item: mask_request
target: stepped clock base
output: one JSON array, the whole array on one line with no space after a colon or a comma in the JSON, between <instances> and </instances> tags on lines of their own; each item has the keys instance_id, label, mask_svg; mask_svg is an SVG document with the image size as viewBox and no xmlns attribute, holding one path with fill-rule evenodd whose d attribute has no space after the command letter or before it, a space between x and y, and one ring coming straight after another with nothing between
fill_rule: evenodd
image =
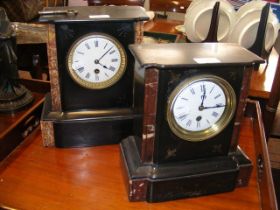
<instances>
[{"instance_id":1,"label":"stepped clock base","mask_svg":"<svg viewBox=\"0 0 280 210\"><path fill-rule=\"evenodd\" d=\"M41 124L43 143L45 146L68 147L83 147L114 144L119 143L122 139L132 134L133 119L141 116L133 114L132 109L125 109L103 110L93 111L91 110L75 112L51 112L51 100L49 94L46 98L41 119Z\"/></svg>"},{"instance_id":2,"label":"stepped clock base","mask_svg":"<svg viewBox=\"0 0 280 210\"><path fill-rule=\"evenodd\" d=\"M123 140L120 145L121 149L123 171L126 181L128 192L129 201L140 201L157 202L183 198L194 197L231 191L238 186L243 186L247 184L252 170L252 165L250 161L240 149L235 154L230 156L218 157L167 164L145 164L141 163L136 141L136 138L131 136Z\"/></svg>"}]
</instances>

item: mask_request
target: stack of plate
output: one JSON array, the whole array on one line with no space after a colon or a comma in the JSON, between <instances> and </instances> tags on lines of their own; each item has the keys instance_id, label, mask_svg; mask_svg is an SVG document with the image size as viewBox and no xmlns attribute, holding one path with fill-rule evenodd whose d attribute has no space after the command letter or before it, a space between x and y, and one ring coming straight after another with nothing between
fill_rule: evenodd
<instances>
[{"instance_id":1,"label":"stack of plate","mask_svg":"<svg viewBox=\"0 0 280 210\"><path fill-rule=\"evenodd\" d=\"M257 31L259 24L262 10L267 2L260 0L254 0L242 5L236 13L233 6L226 0L219 0L220 4L220 15L217 38L219 42L228 42L237 43L248 49L253 45L256 39ZM193 0L186 12L184 26L184 33L190 42L200 42L204 41L208 33L212 16L213 8L217 0ZM280 25L276 15L270 10L267 24L265 41L264 46L266 51L269 52L275 42L278 35L278 30L280 29Z\"/></svg>"},{"instance_id":2,"label":"stack of plate","mask_svg":"<svg viewBox=\"0 0 280 210\"><path fill-rule=\"evenodd\" d=\"M190 41L195 42L199 42L204 41L208 33L212 15L213 8L217 0L193 0L189 6L186 12L184 25L185 29L185 34ZM226 0L220 0L220 16L217 37L219 41L223 42L227 40L230 32L231 27L235 24L235 11L232 5Z\"/></svg>"},{"instance_id":3,"label":"stack of plate","mask_svg":"<svg viewBox=\"0 0 280 210\"><path fill-rule=\"evenodd\" d=\"M248 49L253 45L256 39L257 32L263 7L265 6L267 2L259 0L260 1L252 1L247 3L241 7L237 12L237 19L235 24L233 27L229 36L228 42L232 42L237 43ZM270 8L266 30L266 34L264 46L266 51L269 52L275 42L278 35L279 26L279 22L276 15L275 15Z\"/></svg>"}]
</instances>

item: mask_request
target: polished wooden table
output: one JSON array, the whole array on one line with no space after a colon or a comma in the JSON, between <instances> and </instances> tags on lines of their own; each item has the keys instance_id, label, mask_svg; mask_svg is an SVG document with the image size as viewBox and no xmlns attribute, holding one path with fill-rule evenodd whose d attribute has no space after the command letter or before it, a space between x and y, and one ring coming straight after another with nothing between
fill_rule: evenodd
<instances>
[{"instance_id":1,"label":"polished wooden table","mask_svg":"<svg viewBox=\"0 0 280 210\"><path fill-rule=\"evenodd\" d=\"M240 139L240 146L245 151L252 161L254 166L252 175L248 186L236 189L232 192L194 198L158 203L136 202L129 202L120 166L120 152L119 145L114 145L85 148L75 148L69 149L49 148L43 147L40 129L35 130L13 153L0 164L0 207L6 207L18 209L88 209L101 210L118 209L122 210L135 209L163 210L167 209L180 210L184 209L199 210L232 210L239 209L254 210L261 209L266 210L277 209L275 201L274 187L271 180L271 175L265 141L259 114L259 108L253 103L248 106L252 111L248 110L248 117L244 118L242 125Z\"/></svg>"},{"instance_id":2,"label":"polished wooden table","mask_svg":"<svg viewBox=\"0 0 280 210\"><path fill-rule=\"evenodd\" d=\"M252 97L264 99L268 99L270 95L271 90L273 83L274 77L276 73L277 68L277 64L279 56L279 55L275 49L273 48L268 59L268 64L261 64L259 70L255 71L253 71L251 79L250 87L249 92L249 96Z\"/></svg>"},{"instance_id":3,"label":"polished wooden table","mask_svg":"<svg viewBox=\"0 0 280 210\"><path fill-rule=\"evenodd\" d=\"M265 99L268 99L271 89L274 77L277 67L277 63L279 55L278 54L275 49L273 49L270 55L268 61L269 59L268 65L264 64L261 65L258 71L253 71L250 85L249 94L250 97ZM152 20L144 24L145 31L154 32L159 32L163 33L176 34L182 36L184 36L179 32L174 28L178 25L182 25L184 23L181 21L177 20L157 19Z\"/></svg>"},{"instance_id":4,"label":"polished wooden table","mask_svg":"<svg viewBox=\"0 0 280 210\"><path fill-rule=\"evenodd\" d=\"M182 25L183 23L182 21L178 20L160 19L154 19L153 21L149 21L145 23L144 28L145 31L156 32L181 35L181 33L176 30L175 27L178 25Z\"/></svg>"}]
</instances>

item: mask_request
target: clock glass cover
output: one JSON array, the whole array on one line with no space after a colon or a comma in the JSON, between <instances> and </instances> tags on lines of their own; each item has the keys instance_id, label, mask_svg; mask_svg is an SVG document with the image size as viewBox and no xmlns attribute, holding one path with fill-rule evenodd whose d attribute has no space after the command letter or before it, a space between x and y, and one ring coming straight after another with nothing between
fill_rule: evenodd
<instances>
[{"instance_id":1,"label":"clock glass cover","mask_svg":"<svg viewBox=\"0 0 280 210\"><path fill-rule=\"evenodd\" d=\"M228 124L231 120L235 112L236 100L235 92L229 83L223 79L219 77L211 75L201 75L189 78L180 83L173 91L170 95L168 102L167 117L168 123L171 129L176 135L185 140L192 141L202 141L210 138L221 132Z\"/></svg>"},{"instance_id":2,"label":"clock glass cover","mask_svg":"<svg viewBox=\"0 0 280 210\"><path fill-rule=\"evenodd\" d=\"M125 71L127 60L124 48L122 46L115 38L106 34L98 33L92 33L84 36L80 38L75 42L74 42L69 51L67 58L68 70L72 79L80 85L86 88L93 89L101 89L109 87L116 83L122 76Z\"/></svg>"}]
</instances>

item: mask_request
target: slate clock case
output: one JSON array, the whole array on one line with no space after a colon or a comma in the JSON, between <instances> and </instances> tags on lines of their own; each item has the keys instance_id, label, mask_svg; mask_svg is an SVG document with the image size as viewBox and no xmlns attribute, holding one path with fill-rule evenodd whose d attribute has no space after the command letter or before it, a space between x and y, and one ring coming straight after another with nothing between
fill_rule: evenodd
<instances>
[{"instance_id":1,"label":"slate clock case","mask_svg":"<svg viewBox=\"0 0 280 210\"><path fill-rule=\"evenodd\" d=\"M132 7L118 6L114 7L104 6L98 7L67 7L45 8L40 17L40 22L44 22L49 23L49 30L48 53L50 64L50 68L51 94L47 100L41 125L42 125L44 143L46 146L54 144L59 147L69 147L90 146L95 145L117 143L121 137L127 135L130 131L131 121L135 116L132 110L133 94L133 78L134 58L128 49L128 44L138 43L141 41L143 33L143 25L142 21L148 18L141 7ZM107 129L107 133L102 139L102 133ZM129 129L124 131L123 126ZM80 130L74 131L77 127Z\"/></svg>"},{"instance_id":2,"label":"slate clock case","mask_svg":"<svg viewBox=\"0 0 280 210\"><path fill-rule=\"evenodd\" d=\"M128 44L134 43L135 36L134 27L134 22L122 23L101 22L101 23L92 22L83 24L79 23L66 24L60 24L56 26L57 40L58 42L63 44L57 46L58 61L60 72L60 81L64 84L61 84L61 88L62 110L71 110L80 109L81 107L86 108L97 109L123 107L131 107L132 103L132 91L126 91L132 89L132 85L133 71L125 71L120 81L108 88L93 90L94 89L85 88L76 84L68 73L67 66L65 59L68 54L70 48L75 41L82 36L87 35L91 35L91 30L97 35L108 34L118 40L125 50L127 59L126 69L133 69L134 65L134 60L132 56L128 51ZM100 48L104 48L105 46L100 46ZM91 61L95 61L93 57ZM91 76L94 75L93 71ZM106 53L106 48L104 50Z\"/></svg>"},{"instance_id":3,"label":"slate clock case","mask_svg":"<svg viewBox=\"0 0 280 210\"><path fill-rule=\"evenodd\" d=\"M131 46L131 50L136 58L139 68L135 70L135 107L138 112L143 114L143 120L135 120L134 136L130 136L121 142L122 157L124 173L126 178L129 197L131 201L145 200L149 202L155 202L180 198L197 196L229 191L233 190L237 186L245 186L249 179L252 166L250 161L238 146L238 134L247 95L251 71L254 65L263 61L258 56L236 45L230 44L215 44L206 43L202 44L166 44L158 46L150 45Z\"/></svg>"}]
</instances>

